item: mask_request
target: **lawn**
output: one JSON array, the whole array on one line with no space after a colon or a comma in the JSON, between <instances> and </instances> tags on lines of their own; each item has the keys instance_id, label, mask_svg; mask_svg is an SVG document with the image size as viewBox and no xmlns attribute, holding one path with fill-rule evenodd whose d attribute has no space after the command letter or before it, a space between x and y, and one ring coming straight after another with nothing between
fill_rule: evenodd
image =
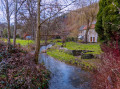
<instances>
[{"instance_id":1,"label":"lawn","mask_svg":"<svg viewBox=\"0 0 120 89\"><path fill-rule=\"evenodd\" d=\"M76 58L75 57L66 53L60 51L56 49L49 49L49 51L47 51L47 54L57 59L62 61L66 61L67 62L72 60Z\"/></svg>"},{"instance_id":2,"label":"lawn","mask_svg":"<svg viewBox=\"0 0 120 89\"><path fill-rule=\"evenodd\" d=\"M92 52L92 54L101 54L102 50L101 52L100 44L98 43L91 43L85 44L73 42L66 42L66 47L64 47L70 50L90 50L95 52ZM59 42L55 45L61 45L63 44Z\"/></svg>"},{"instance_id":3,"label":"lawn","mask_svg":"<svg viewBox=\"0 0 120 89\"><path fill-rule=\"evenodd\" d=\"M24 46L35 43L36 42L32 40L28 40L16 39L16 43L21 45ZM7 39L3 38L0 38L0 40L3 40L1 41L7 42ZM11 39L11 43L13 43L13 39Z\"/></svg>"},{"instance_id":4,"label":"lawn","mask_svg":"<svg viewBox=\"0 0 120 89\"><path fill-rule=\"evenodd\" d=\"M31 44L35 43L34 42L33 40L24 40L18 39L17 38L16 43L21 45L24 46ZM13 42L13 39L11 39L11 42Z\"/></svg>"}]
</instances>

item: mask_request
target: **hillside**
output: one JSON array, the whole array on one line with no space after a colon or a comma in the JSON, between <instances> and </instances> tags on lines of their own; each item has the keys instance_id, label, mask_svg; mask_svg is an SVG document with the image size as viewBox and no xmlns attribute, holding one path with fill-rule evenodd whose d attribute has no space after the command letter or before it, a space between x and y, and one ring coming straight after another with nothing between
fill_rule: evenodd
<instances>
[{"instance_id":1,"label":"hillside","mask_svg":"<svg viewBox=\"0 0 120 89\"><path fill-rule=\"evenodd\" d=\"M87 20L88 18L90 22L91 20L92 22L91 17L94 16L94 20L92 21L96 20L97 12L98 14L99 7L98 3L94 3L96 4L93 4L89 6L85 7L72 11L67 14L67 19L65 20L66 22L66 26L68 30L69 28L70 34L69 36L72 37L77 37L79 32L78 33L78 29L83 25L86 25L87 23L86 19Z\"/></svg>"}]
</instances>

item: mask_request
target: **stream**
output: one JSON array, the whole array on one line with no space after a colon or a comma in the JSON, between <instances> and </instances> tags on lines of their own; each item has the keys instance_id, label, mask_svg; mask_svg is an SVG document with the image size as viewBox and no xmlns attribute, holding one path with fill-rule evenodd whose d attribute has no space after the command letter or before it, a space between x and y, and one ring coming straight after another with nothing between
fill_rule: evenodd
<instances>
[{"instance_id":1,"label":"stream","mask_svg":"<svg viewBox=\"0 0 120 89\"><path fill-rule=\"evenodd\" d=\"M63 62L56 60L53 58L49 56L45 53L40 53L39 56L39 61L40 63L44 63L45 67L51 72L51 79L49 81L49 89L91 89L90 86L90 73L85 71L81 70L81 68L73 66L66 64ZM51 47L53 45L50 45L46 46L42 46L40 50L41 51Z\"/></svg>"}]
</instances>

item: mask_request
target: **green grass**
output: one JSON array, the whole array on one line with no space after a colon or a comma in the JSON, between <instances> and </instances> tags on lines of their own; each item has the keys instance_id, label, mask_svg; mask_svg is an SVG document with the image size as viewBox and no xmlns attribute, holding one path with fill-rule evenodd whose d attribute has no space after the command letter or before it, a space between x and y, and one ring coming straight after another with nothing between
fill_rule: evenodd
<instances>
[{"instance_id":1,"label":"green grass","mask_svg":"<svg viewBox=\"0 0 120 89\"><path fill-rule=\"evenodd\" d=\"M62 61L66 61L67 62L75 59L75 57L66 53L60 51L56 49L49 49L47 52L47 54L57 59Z\"/></svg>"},{"instance_id":2,"label":"green grass","mask_svg":"<svg viewBox=\"0 0 120 89\"><path fill-rule=\"evenodd\" d=\"M76 57L72 55L62 52L57 49L56 50L56 46L51 47L53 48L47 50L47 54L52 57L53 57L58 60L62 61L66 63L78 66L81 66L82 69L87 70L92 70L94 67L95 69L98 62L99 64L98 59L81 59L80 57ZM88 68L90 69L87 69Z\"/></svg>"},{"instance_id":3,"label":"green grass","mask_svg":"<svg viewBox=\"0 0 120 89\"><path fill-rule=\"evenodd\" d=\"M36 42L32 40L28 40L16 39L16 44L20 44L20 45L24 46L35 43ZM2 39L0 38L2 40L5 42L7 42L7 39L3 38ZM11 39L11 43L13 43L13 39Z\"/></svg>"},{"instance_id":4,"label":"green grass","mask_svg":"<svg viewBox=\"0 0 120 89\"><path fill-rule=\"evenodd\" d=\"M16 43L18 44L18 43L23 46L30 45L28 44L33 44L35 42L32 40L26 40L16 39ZM11 39L11 42L13 42L13 39Z\"/></svg>"},{"instance_id":5,"label":"green grass","mask_svg":"<svg viewBox=\"0 0 120 89\"><path fill-rule=\"evenodd\" d=\"M34 44L36 42L33 40L28 40L16 39L16 43L21 45L24 46L28 45L29 44ZM46 41L49 43L51 42L55 43L59 41L61 41L61 39L55 39L54 40L50 40ZM3 42L7 42L7 39L5 38L0 38L0 40L5 41ZM43 40L39 41L43 44L46 42ZM11 39L11 43L13 43L13 39Z\"/></svg>"},{"instance_id":6,"label":"green grass","mask_svg":"<svg viewBox=\"0 0 120 89\"><path fill-rule=\"evenodd\" d=\"M100 54L102 52L100 46L100 44L98 43L91 43L85 44L73 42L66 42L66 47L64 47L70 50L90 50L95 52L92 52L92 54ZM61 45L63 44L59 42L55 45Z\"/></svg>"}]
</instances>

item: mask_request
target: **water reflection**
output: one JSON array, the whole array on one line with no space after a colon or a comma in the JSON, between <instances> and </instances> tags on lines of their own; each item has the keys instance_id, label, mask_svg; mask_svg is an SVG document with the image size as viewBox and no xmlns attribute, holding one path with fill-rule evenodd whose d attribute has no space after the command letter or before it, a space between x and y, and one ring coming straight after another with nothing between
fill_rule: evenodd
<instances>
[{"instance_id":1,"label":"water reflection","mask_svg":"<svg viewBox=\"0 0 120 89\"><path fill-rule=\"evenodd\" d=\"M56 60L53 58L44 53L40 53L39 57L39 61L40 63L44 63L47 69L51 71L51 78L49 82L49 89L92 89L89 86L90 78L90 74L87 72L81 70L81 69L74 66L71 66L57 60ZM48 47L44 46L40 49L42 50L46 50L44 49L51 47L51 45L47 46Z\"/></svg>"}]
</instances>

